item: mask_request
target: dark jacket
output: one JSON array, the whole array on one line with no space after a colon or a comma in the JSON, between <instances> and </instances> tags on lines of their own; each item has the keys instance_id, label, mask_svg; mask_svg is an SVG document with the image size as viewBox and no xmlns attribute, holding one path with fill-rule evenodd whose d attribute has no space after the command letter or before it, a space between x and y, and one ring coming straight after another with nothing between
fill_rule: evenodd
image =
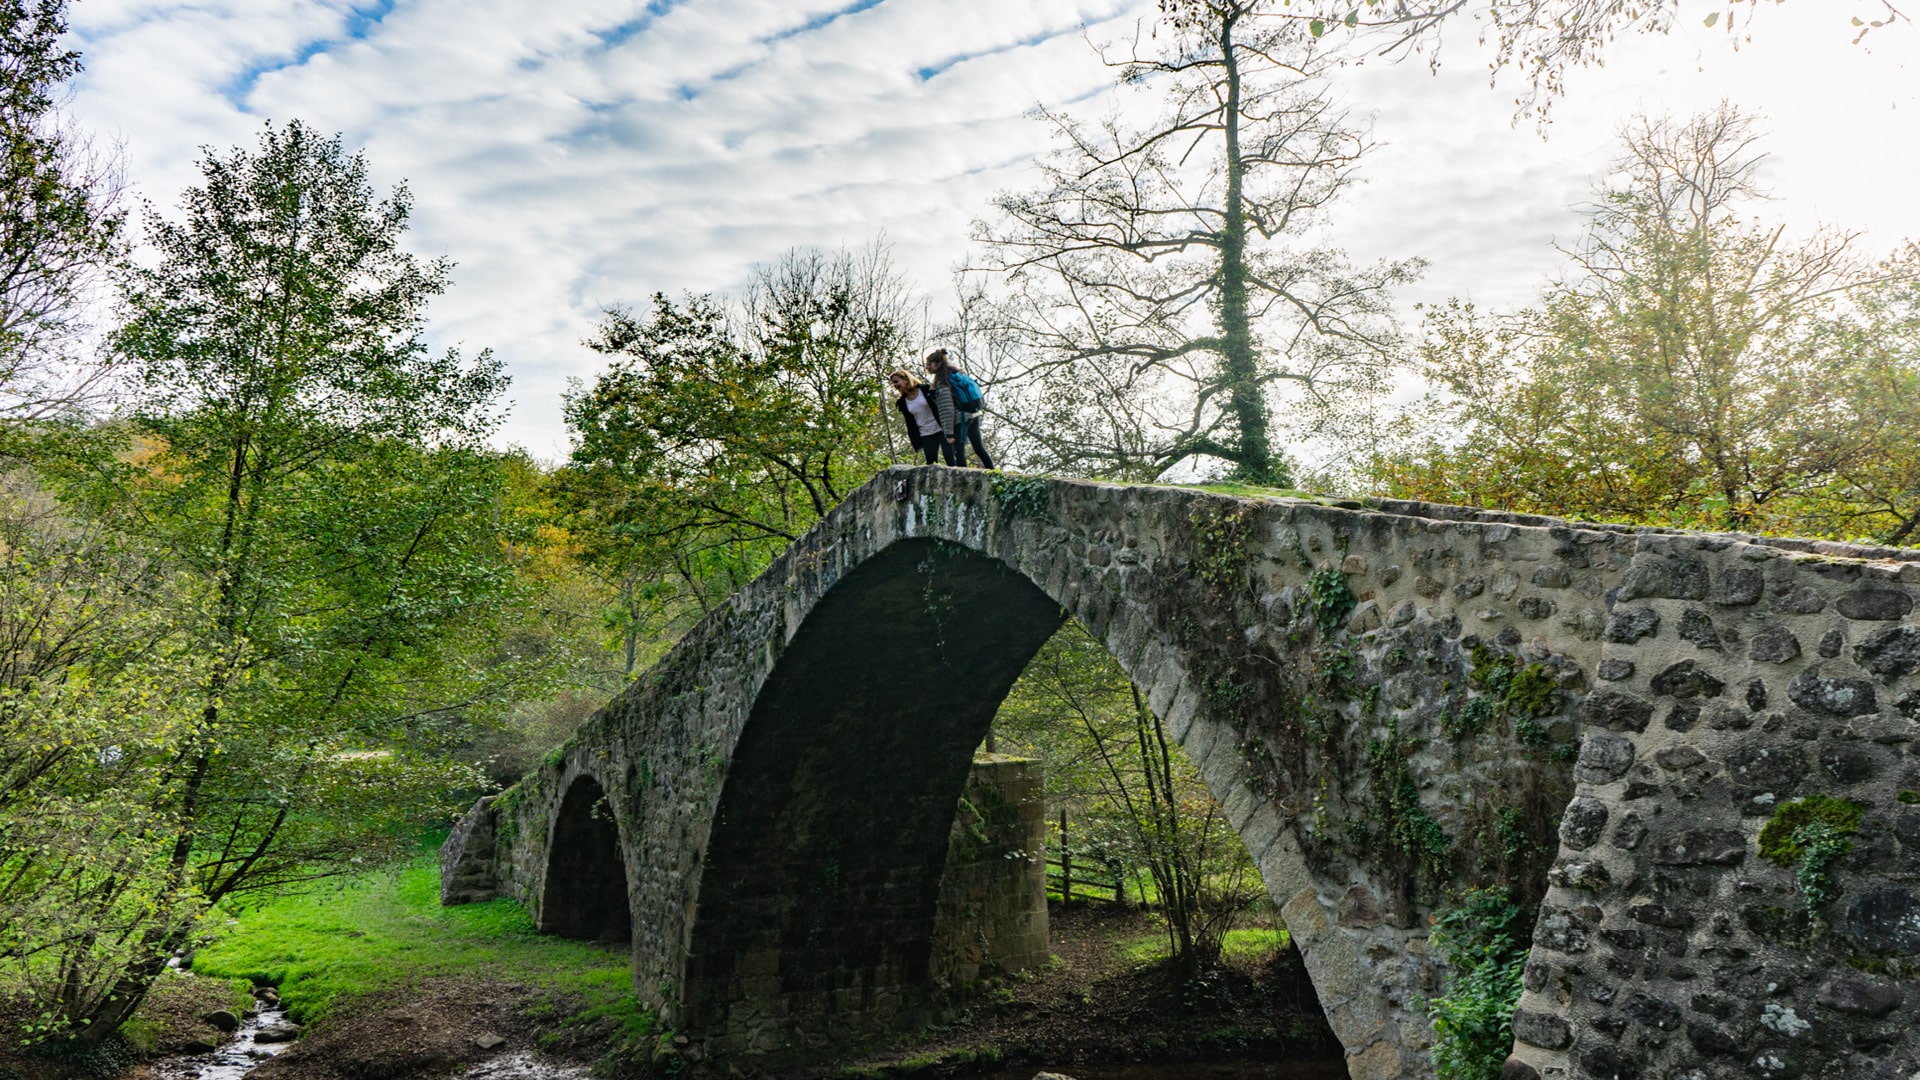
<instances>
[{"instance_id":1,"label":"dark jacket","mask_svg":"<svg viewBox=\"0 0 1920 1080\"><path fill-rule=\"evenodd\" d=\"M918 424L907 405L906 400L903 396L896 396L895 405L903 417L910 445L915 449L921 449L925 439L943 439L943 432L923 437L919 432ZM934 404L931 386L922 385L917 389L924 395L930 407Z\"/></svg>"}]
</instances>

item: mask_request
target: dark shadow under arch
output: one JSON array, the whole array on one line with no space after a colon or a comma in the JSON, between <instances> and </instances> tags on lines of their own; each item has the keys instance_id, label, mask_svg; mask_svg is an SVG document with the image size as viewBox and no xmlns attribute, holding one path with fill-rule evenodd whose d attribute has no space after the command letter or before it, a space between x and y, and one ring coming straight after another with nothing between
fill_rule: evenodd
<instances>
[{"instance_id":1,"label":"dark shadow under arch","mask_svg":"<svg viewBox=\"0 0 1920 1080\"><path fill-rule=\"evenodd\" d=\"M686 962L681 1022L688 1028L774 1028L797 1037L827 1038L915 1022L932 1000L928 966L936 902L953 816L973 755L1003 698L1035 652L1063 622L1060 605L1005 563L950 544L910 539L893 545L854 569L816 604L764 683L736 746L708 844Z\"/></svg>"},{"instance_id":2,"label":"dark shadow under arch","mask_svg":"<svg viewBox=\"0 0 1920 1080\"><path fill-rule=\"evenodd\" d=\"M583 775L571 782L556 816L539 910L541 931L571 938L611 942L628 942L632 936L625 867L617 828L602 785L592 777Z\"/></svg>"}]
</instances>

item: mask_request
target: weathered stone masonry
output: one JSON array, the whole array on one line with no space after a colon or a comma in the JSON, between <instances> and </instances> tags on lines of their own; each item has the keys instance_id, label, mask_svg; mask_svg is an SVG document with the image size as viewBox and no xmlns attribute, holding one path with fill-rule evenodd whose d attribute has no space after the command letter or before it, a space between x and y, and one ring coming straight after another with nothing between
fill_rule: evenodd
<instances>
[{"instance_id":1,"label":"weathered stone masonry","mask_svg":"<svg viewBox=\"0 0 1920 1080\"><path fill-rule=\"evenodd\" d=\"M976 756L958 814L952 826L937 905L930 954L931 976L937 985L964 987L991 973L1027 971L1044 966L1049 959L1047 890L1043 851L1046 823L1043 772L1040 762L994 754Z\"/></svg>"},{"instance_id":2,"label":"weathered stone masonry","mask_svg":"<svg viewBox=\"0 0 1920 1080\"><path fill-rule=\"evenodd\" d=\"M1355 1078L1426 1076L1429 1033L1417 1001L1442 987L1425 943L1429 913L1466 885L1504 881L1541 907L1510 1077L1910 1076L1919 1067L1907 981L1920 948L1920 812L1900 800L1920 783L1912 737L1920 704L1919 564L1892 550L1602 527L1420 504L1250 500L1180 489L1010 478L938 468L891 470L866 486L580 731L559 756L463 823L444 858L450 899L498 891L523 899L543 927L577 919L583 888L629 910L637 992L711 1055L747 1065L928 1017L941 1004L930 952L953 811L973 750L1017 672L1067 614L1105 641L1224 801L1294 932ZM1793 869L1758 857L1754 839L1776 808L1807 794L1846 798L1864 809L1852 849L1827 866L1837 898L1811 918ZM588 882L581 844L615 846L625 885Z\"/></svg>"}]
</instances>

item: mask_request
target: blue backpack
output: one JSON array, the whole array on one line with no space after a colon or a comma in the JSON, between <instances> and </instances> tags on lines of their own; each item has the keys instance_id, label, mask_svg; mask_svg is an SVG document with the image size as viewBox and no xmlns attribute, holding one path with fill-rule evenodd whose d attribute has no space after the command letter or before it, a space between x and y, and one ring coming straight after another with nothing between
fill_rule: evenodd
<instances>
[{"instance_id":1,"label":"blue backpack","mask_svg":"<svg viewBox=\"0 0 1920 1080\"><path fill-rule=\"evenodd\" d=\"M984 394L975 381L965 374L956 371L949 373L948 378L955 396L955 403L962 412L977 412L984 407Z\"/></svg>"}]
</instances>

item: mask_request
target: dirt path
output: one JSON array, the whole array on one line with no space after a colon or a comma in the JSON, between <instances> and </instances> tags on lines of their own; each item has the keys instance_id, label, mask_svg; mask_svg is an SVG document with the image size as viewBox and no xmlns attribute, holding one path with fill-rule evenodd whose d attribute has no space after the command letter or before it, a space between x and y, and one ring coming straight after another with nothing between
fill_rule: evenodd
<instances>
[{"instance_id":1,"label":"dirt path","mask_svg":"<svg viewBox=\"0 0 1920 1080\"><path fill-rule=\"evenodd\" d=\"M1254 961L1234 960L1199 984L1183 984L1165 963L1129 958L1127 947L1157 932L1146 915L1097 906L1051 912L1053 964L1043 971L1007 979L944 1027L841 1064L830 1076L914 1075L899 1070L918 1067L926 1075L959 1075L992 1063L1107 1064L1147 1061L1193 1061L1226 1056L1336 1061L1341 1056L1296 953L1291 949Z\"/></svg>"}]
</instances>

